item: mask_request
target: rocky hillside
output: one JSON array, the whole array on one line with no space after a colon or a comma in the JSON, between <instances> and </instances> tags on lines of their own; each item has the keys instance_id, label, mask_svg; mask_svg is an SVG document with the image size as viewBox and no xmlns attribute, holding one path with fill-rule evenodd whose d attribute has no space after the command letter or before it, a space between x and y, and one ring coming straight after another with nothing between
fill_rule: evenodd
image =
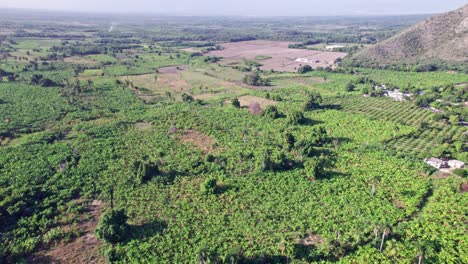
<instances>
[{"instance_id":1,"label":"rocky hillside","mask_svg":"<svg viewBox=\"0 0 468 264\"><path fill-rule=\"evenodd\" d=\"M355 65L370 66L380 66L437 62L462 65L468 63L468 4L454 11L432 17L414 26L407 29L402 32L355 55L351 59Z\"/></svg>"}]
</instances>

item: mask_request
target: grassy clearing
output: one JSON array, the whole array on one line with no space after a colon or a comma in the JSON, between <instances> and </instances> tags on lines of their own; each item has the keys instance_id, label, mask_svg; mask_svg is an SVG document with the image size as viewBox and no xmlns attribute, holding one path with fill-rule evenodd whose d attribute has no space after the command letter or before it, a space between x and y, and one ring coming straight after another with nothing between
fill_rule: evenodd
<instances>
[{"instance_id":1,"label":"grassy clearing","mask_svg":"<svg viewBox=\"0 0 468 264\"><path fill-rule=\"evenodd\" d=\"M252 104L254 103L258 103L262 109L266 107L266 106L275 105L279 102L256 96L246 95L238 98L238 99L240 103L241 107L248 107Z\"/></svg>"},{"instance_id":2,"label":"grassy clearing","mask_svg":"<svg viewBox=\"0 0 468 264\"><path fill-rule=\"evenodd\" d=\"M21 40L17 41L17 44L13 46L18 49L27 50L39 49L44 49L46 50L50 48L55 45L60 45L61 41L61 40L57 39L53 39L33 38L22 38Z\"/></svg>"}]
</instances>

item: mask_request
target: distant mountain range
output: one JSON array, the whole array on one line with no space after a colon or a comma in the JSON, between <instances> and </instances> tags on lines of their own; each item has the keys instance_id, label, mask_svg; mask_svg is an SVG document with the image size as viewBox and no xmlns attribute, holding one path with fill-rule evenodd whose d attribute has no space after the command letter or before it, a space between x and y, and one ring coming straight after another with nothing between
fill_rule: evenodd
<instances>
[{"instance_id":1,"label":"distant mountain range","mask_svg":"<svg viewBox=\"0 0 468 264\"><path fill-rule=\"evenodd\" d=\"M468 4L456 10L432 17L405 30L390 38L385 40L354 55L350 59L354 65L382 67L391 65L441 63L447 64L468 65Z\"/></svg>"}]
</instances>

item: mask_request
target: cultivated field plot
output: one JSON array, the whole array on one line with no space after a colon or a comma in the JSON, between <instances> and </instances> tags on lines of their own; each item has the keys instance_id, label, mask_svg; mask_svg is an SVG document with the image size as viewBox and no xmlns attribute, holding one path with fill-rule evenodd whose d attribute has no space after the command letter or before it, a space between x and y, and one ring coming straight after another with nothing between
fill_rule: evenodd
<instances>
[{"instance_id":1,"label":"cultivated field plot","mask_svg":"<svg viewBox=\"0 0 468 264\"><path fill-rule=\"evenodd\" d=\"M344 58L347 53L337 52L327 52L314 50L296 49L291 49L287 47L292 42L268 41L260 40L258 41L249 41L220 44L225 49L208 52L208 55L213 56L219 56L224 58L224 63L233 63L245 60L254 60L260 56L264 56L265 59L260 62L263 66L260 69L269 70L294 72L302 65L310 65L312 68L333 66L335 61L340 58Z\"/></svg>"},{"instance_id":2,"label":"cultivated field plot","mask_svg":"<svg viewBox=\"0 0 468 264\"><path fill-rule=\"evenodd\" d=\"M236 97L242 95L248 94L253 91L244 87L241 82L243 74L235 74L237 71L229 67L222 67L214 65L209 67L189 67L185 65L158 68L157 74L146 74L121 76L118 80L128 84L128 88L132 90L138 97L146 102L152 102L157 98L171 94L171 99L178 98L183 92L192 96L196 99L205 100L220 100L225 98ZM83 75L81 79L87 79L91 78ZM93 72L89 72L90 76ZM96 70L86 70L90 71Z\"/></svg>"},{"instance_id":3,"label":"cultivated field plot","mask_svg":"<svg viewBox=\"0 0 468 264\"><path fill-rule=\"evenodd\" d=\"M349 97L333 98L324 99L326 104L337 105L347 112L363 114L379 120L385 120L400 124L413 125L417 125L423 122L430 123L432 119L433 113L429 110L417 107L413 104L398 102L388 98L374 98L376 97L367 98L360 96L347 96Z\"/></svg>"},{"instance_id":4,"label":"cultivated field plot","mask_svg":"<svg viewBox=\"0 0 468 264\"><path fill-rule=\"evenodd\" d=\"M337 105L347 112L361 114L371 117L372 119L389 121L395 124L405 124L409 126L417 127L423 123L430 124L425 129L416 130L411 133L403 133L407 135L401 136L402 126L395 130L401 135L388 142L388 146L400 152L410 154L422 158L430 156L432 150L445 144L455 139L460 139L464 133L468 132L467 128L463 126L455 126L448 124L441 124L433 121L432 118L434 114L429 110L415 106L414 104L398 102L392 100L388 98L375 98L353 97L349 97L326 99L326 104Z\"/></svg>"}]
</instances>

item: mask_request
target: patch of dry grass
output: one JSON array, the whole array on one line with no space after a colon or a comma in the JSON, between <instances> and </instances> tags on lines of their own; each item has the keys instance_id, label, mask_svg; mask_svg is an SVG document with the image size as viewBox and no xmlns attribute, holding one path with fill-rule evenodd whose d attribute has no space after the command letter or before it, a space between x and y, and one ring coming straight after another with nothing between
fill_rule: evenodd
<instances>
[{"instance_id":1,"label":"patch of dry grass","mask_svg":"<svg viewBox=\"0 0 468 264\"><path fill-rule=\"evenodd\" d=\"M238 98L238 99L240 103L241 107L248 107L252 104L254 103L258 103L262 109L267 106L274 105L275 105L279 102L276 101L260 97L254 96L246 95Z\"/></svg>"},{"instance_id":2,"label":"patch of dry grass","mask_svg":"<svg viewBox=\"0 0 468 264\"><path fill-rule=\"evenodd\" d=\"M210 153L214 152L218 149L215 144L215 140L199 131L195 130L188 130L184 132L183 133L180 137L181 142L186 143L193 145L199 149L206 153Z\"/></svg>"}]
</instances>

